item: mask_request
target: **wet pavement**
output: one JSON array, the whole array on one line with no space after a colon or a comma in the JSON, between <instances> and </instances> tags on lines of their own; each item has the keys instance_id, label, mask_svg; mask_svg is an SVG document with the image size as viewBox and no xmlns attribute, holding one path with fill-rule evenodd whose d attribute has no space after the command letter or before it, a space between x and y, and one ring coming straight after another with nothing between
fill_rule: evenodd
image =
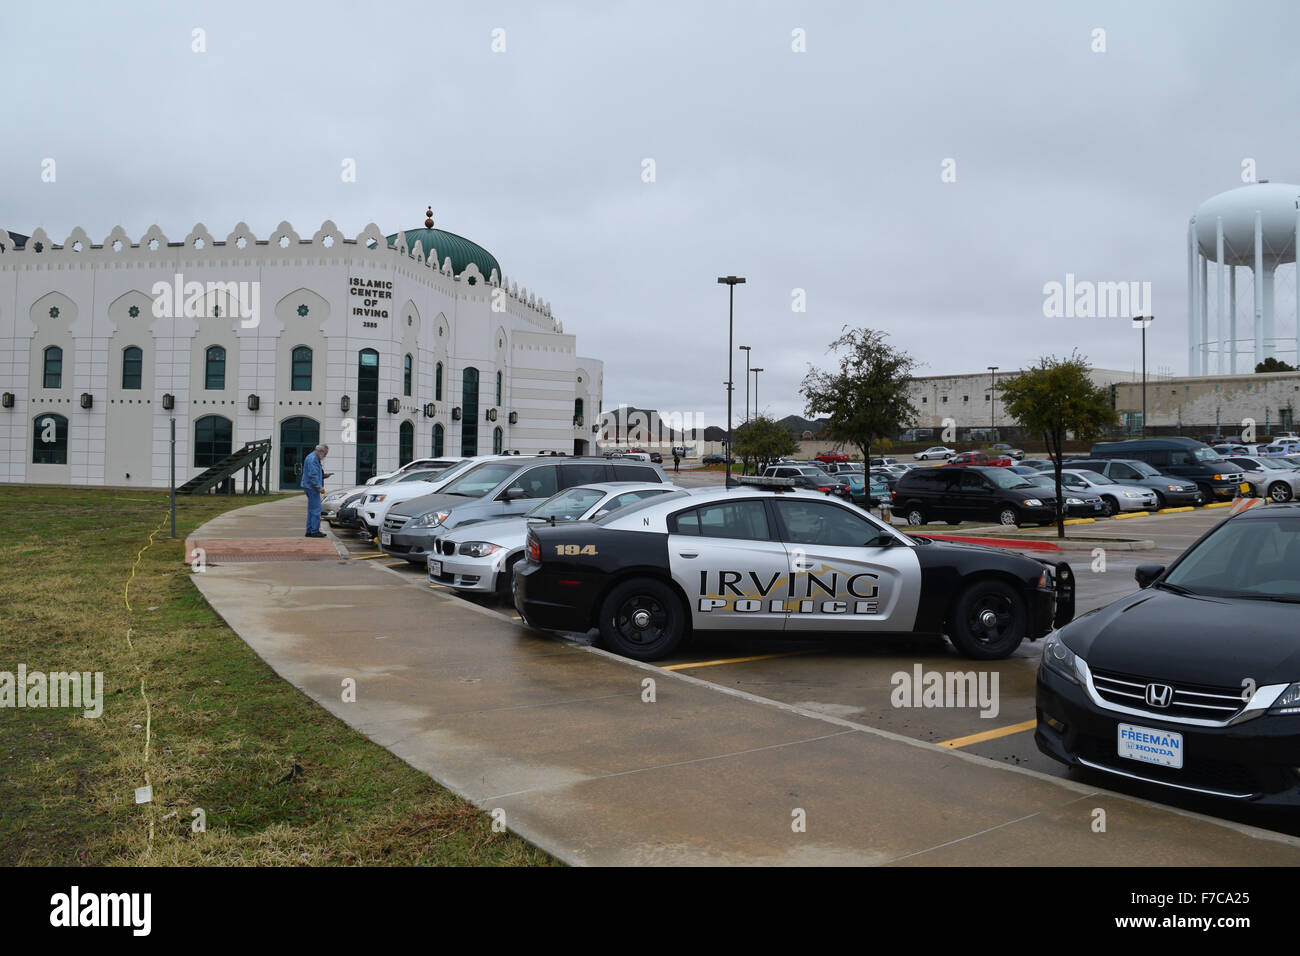
<instances>
[{"instance_id":1,"label":"wet pavement","mask_svg":"<svg viewBox=\"0 0 1300 956\"><path fill-rule=\"evenodd\" d=\"M1127 787L1113 779L1074 777L1038 753L1032 742L1033 686L1040 644L1024 644L1010 659L973 666L942 641L785 641L703 638L660 666L639 664L523 627L511 608L429 587L420 568L381 555L355 532L334 534L346 557L332 561L216 565L193 579L214 607L278 672L335 714L485 810L503 809L510 828L570 863L902 864L981 863L1032 864L1236 864L1300 862L1300 841L1256 828L1289 828L1287 820L1181 800L1158 788ZM1107 552L1104 572L1088 550L1069 555L1079 581L1079 612L1133 591L1132 570L1138 563L1164 563L1227 512L1198 512L1122 522L1158 542L1154 552ZM916 670L977 670L997 684L996 709L898 707L890 700L897 676ZM355 679L358 699L345 703L339 688ZM1091 829L1097 808L1107 812L1106 833ZM282 502L246 509L268 519ZM1235 822L1198 815L1237 813Z\"/></svg>"}]
</instances>

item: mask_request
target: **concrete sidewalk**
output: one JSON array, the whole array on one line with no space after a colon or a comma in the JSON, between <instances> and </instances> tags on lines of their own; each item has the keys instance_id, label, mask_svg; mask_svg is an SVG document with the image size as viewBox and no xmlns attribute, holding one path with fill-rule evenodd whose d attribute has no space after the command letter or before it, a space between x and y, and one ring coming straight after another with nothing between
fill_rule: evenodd
<instances>
[{"instance_id":1,"label":"concrete sidewalk","mask_svg":"<svg viewBox=\"0 0 1300 956\"><path fill-rule=\"evenodd\" d=\"M306 497L296 497L251 506L224 513L207 522L186 539L185 560L187 564L201 560L207 564L257 561L314 560L339 558L344 552L332 538L306 538Z\"/></svg>"},{"instance_id":2,"label":"concrete sidewalk","mask_svg":"<svg viewBox=\"0 0 1300 956\"><path fill-rule=\"evenodd\" d=\"M1028 771L772 701L535 633L507 616L429 589L416 576L387 569L380 560L212 565L192 579L219 614L281 675L334 714L485 811L504 810L508 827L564 861L575 864L714 864L1293 865L1300 863L1300 841ZM242 528L274 530L303 504L288 500L243 508ZM356 680L356 703L342 702L342 684ZM1092 832L1096 808L1106 810L1106 833Z\"/></svg>"}]
</instances>

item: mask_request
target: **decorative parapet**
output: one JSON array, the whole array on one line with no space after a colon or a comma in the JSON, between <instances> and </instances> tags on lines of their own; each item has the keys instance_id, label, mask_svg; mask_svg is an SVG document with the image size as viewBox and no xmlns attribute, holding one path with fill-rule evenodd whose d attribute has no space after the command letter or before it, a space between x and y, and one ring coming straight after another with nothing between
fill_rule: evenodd
<instances>
[{"instance_id":1,"label":"decorative parapet","mask_svg":"<svg viewBox=\"0 0 1300 956\"><path fill-rule=\"evenodd\" d=\"M277 258L285 254L307 258L344 254L353 255L400 256L436 274L459 281L470 277L490 290L500 290L505 310L535 325L557 332L562 331L549 303L499 275L495 269L485 278L472 262L459 276L454 276L450 256L444 257L440 265L437 249L423 250L418 240L412 249L406 248L404 231L399 231L392 247L374 222L367 225L355 238L347 240L332 221L326 220L310 239L303 239L288 222L281 222L267 239L258 239L245 222L239 222L223 241L214 238L203 223L196 224L183 241L171 241L155 223L137 240L132 240L121 226L115 226L101 243L93 243L82 227L76 227L62 243L54 243L42 228L37 227L20 248L6 230L0 227L0 269L43 268L64 268L73 265L154 263L181 254L190 259ZM489 292L489 300L496 300L495 292Z\"/></svg>"}]
</instances>

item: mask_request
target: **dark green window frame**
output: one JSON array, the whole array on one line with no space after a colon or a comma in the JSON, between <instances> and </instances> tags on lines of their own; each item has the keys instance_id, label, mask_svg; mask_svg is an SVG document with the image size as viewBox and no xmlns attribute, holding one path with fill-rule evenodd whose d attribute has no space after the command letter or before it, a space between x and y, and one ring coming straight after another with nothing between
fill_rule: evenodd
<instances>
[{"instance_id":1,"label":"dark green window frame","mask_svg":"<svg viewBox=\"0 0 1300 956\"><path fill-rule=\"evenodd\" d=\"M312 387L313 361L313 352L311 348L303 346L293 348L291 360L291 391L310 391Z\"/></svg>"},{"instance_id":2,"label":"dark green window frame","mask_svg":"<svg viewBox=\"0 0 1300 956\"><path fill-rule=\"evenodd\" d=\"M226 349L218 345L208 346L205 352L205 390L225 390Z\"/></svg>"}]
</instances>

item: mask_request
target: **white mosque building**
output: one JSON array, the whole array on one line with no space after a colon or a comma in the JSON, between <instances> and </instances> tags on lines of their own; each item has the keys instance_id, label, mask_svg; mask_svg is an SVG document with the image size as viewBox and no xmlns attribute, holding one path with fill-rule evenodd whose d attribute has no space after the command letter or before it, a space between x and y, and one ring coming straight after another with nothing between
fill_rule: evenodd
<instances>
[{"instance_id":1,"label":"white mosque building","mask_svg":"<svg viewBox=\"0 0 1300 956\"><path fill-rule=\"evenodd\" d=\"M271 453L259 476L269 490L297 488L303 456L319 441L330 445L331 486L361 481L420 456L478 456L500 452L580 454L592 451L602 403L603 363L578 355L575 335L565 333L546 302L506 279L493 254L459 235L435 228L430 209L422 226L386 236L373 224L349 240L328 220L308 239L284 223L262 240L241 223L221 241L199 224L181 241L171 241L156 226L134 241L118 226L99 244L78 227L60 244L38 229L29 237L0 230L0 483L168 487L172 420L175 420L177 485L250 447Z\"/></svg>"}]
</instances>

